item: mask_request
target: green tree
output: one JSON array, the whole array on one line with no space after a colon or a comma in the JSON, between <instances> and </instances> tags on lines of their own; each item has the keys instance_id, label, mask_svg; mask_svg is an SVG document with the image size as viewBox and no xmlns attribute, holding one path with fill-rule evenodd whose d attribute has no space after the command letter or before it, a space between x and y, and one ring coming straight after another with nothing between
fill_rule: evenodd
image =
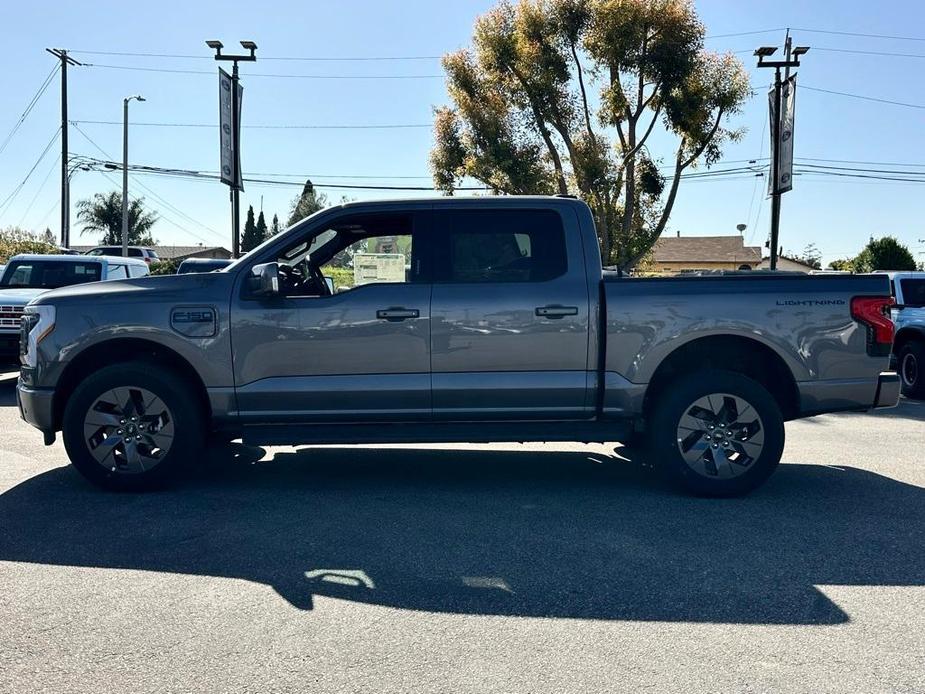
<instances>
[{"instance_id":1,"label":"green tree","mask_svg":"<svg viewBox=\"0 0 925 694\"><path fill-rule=\"evenodd\" d=\"M242 252L247 253L261 243L262 239L259 235L255 222L253 206L251 204L248 209L241 242L241 248Z\"/></svg>"},{"instance_id":2,"label":"green tree","mask_svg":"<svg viewBox=\"0 0 925 694\"><path fill-rule=\"evenodd\" d=\"M261 210L258 216L256 227L257 234L259 238L261 243L268 238L268 230L264 214L262 210Z\"/></svg>"},{"instance_id":3,"label":"green tree","mask_svg":"<svg viewBox=\"0 0 925 694\"><path fill-rule=\"evenodd\" d=\"M48 243L43 239L18 227L8 227L0 230L0 264L5 264L12 256L23 253L58 254L59 250L56 243Z\"/></svg>"},{"instance_id":4,"label":"green tree","mask_svg":"<svg viewBox=\"0 0 925 694\"><path fill-rule=\"evenodd\" d=\"M164 259L150 263L149 268L150 275L165 275L176 274L180 262L175 259Z\"/></svg>"},{"instance_id":5,"label":"green tree","mask_svg":"<svg viewBox=\"0 0 925 694\"><path fill-rule=\"evenodd\" d=\"M43 235L43 239L44 243L51 245L57 246L58 241L55 235L51 232L50 228L46 227Z\"/></svg>"},{"instance_id":6,"label":"green tree","mask_svg":"<svg viewBox=\"0 0 925 694\"><path fill-rule=\"evenodd\" d=\"M122 196L120 191L113 191L107 194L97 193L93 197L76 202L77 218L84 226L80 234L93 233L101 234L100 245L120 245L122 240ZM128 244L135 246L152 246L156 243L150 233L151 229L158 220L157 213L145 210L143 198L137 198L130 201L128 209L129 220L128 229Z\"/></svg>"},{"instance_id":7,"label":"green tree","mask_svg":"<svg viewBox=\"0 0 925 694\"><path fill-rule=\"evenodd\" d=\"M837 259L829 263L828 267L832 270L841 271L853 271L853 259Z\"/></svg>"},{"instance_id":8,"label":"green tree","mask_svg":"<svg viewBox=\"0 0 925 694\"><path fill-rule=\"evenodd\" d=\"M450 194L464 177L476 178L497 192L512 194L577 193L592 209L599 232L603 260L630 268L650 250L667 224L683 171L700 163L708 166L719 160L724 143L740 138L742 131L725 128L726 117L738 113L751 90L742 63L731 55L719 55L703 49L704 29L689 0L521 0L516 6L505 0L476 21L472 47L443 57L452 105L435 110L435 145L429 158L436 186ZM649 151L650 137L658 126L676 141L669 177L663 176Z\"/></svg>"},{"instance_id":9,"label":"green tree","mask_svg":"<svg viewBox=\"0 0 925 694\"><path fill-rule=\"evenodd\" d=\"M821 264L822 254L814 243L809 243L804 249L801 255L797 255L792 258L797 261L810 266L815 269L821 269L822 265Z\"/></svg>"},{"instance_id":10,"label":"green tree","mask_svg":"<svg viewBox=\"0 0 925 694\"><path fill-rule=\"evenodd\" d=\"M327 206L328 202L327 197L322 193L316 191L311 181L307 180L300 195L293 200L289 217L287 223L287 227L296 223Z\"/></svg>"},{"instance_id":11,"label":"green tree","mask_svg":"<svg viewBox=\"0 0 925 694\"><path fill-rule=\"evenodd\" d=\"M872 239L856 258L852 261L853 269L857 272L870 272L875 270L898 271L915 271L917 267L914 257L908 248L892 236L886 236L879 239Z\"/></svg>"},{"instance_id":12,"label":"green tree","mask_svg":"<svg viewBox=\"0 0 925 694\"><path fill-rule=\"evenodd\" d=\"M277 214L274 214L269 231L269 235L274 236L282 231Z\"/></svg>"}]
</instances>

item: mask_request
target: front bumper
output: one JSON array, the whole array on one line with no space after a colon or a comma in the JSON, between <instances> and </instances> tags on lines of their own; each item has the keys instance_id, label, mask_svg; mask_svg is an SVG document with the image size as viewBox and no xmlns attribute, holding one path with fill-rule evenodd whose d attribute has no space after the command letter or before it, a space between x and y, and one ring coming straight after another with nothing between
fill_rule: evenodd
<instances>
[{"instance_id":1,"label":"front bumper","mask_svg":"<svg viewBox=\"0 0 925 694\"><path fill-rule=\"evenodd\" d=\"M881 372L878 379L878 385L873 408L882 408L895 407L898 403L901 390L901 383L899 375L891 371L889 372Z\"/></svg>"},{"instance_id":2,"label":"front bumper","mask_svg":"<svg viewBox=\"0 0 925 694\"><path fill-rule=\"evenodd\" d=\"M14 362L18 363L20 350L20 337L18 333L0 332L0 361L13 363Z\"/></svg>"},{"instance_id":3,"label":"front bumper","mask_svg":"<svg viewBox=\"0 0 925 694\"><path fill-rule=\"evenodd\" d=\"M35 388L24 386L21 380L17 384L17 401L21 417L26 422L42 431L45 436L45 443L49 444L54 442L55 434L53 401L54 395L54 389Z\"/></svg>"}]
</instances>

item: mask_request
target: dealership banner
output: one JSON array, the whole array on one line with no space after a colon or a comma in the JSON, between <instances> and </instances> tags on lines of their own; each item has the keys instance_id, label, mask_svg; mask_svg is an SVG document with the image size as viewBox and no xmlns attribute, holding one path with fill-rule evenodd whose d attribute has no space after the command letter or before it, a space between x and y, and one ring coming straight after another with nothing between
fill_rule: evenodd
<instances>
[{"instance_id":1,"label":"dealership banner","mask_svg":"<svg viewBox=\"0 0 925 694\"><path fill-rule=\"evenodd\" d=\"M769 109L771 129L771 140L772 152L776 150L778 154L778 168L776 181L771 180L773 176L769 177L769 194L786 192L792 190L793 166L793 153L796 83L796 74L781 83L781 110L777 142L774 142L774 125L777 118L775 94L773 88L769 93Z\"/></svg>"},{"instance_id":2,"label":"dealership banner","mask_svg":"<svg viewBox=\"0 0 925 694\"><path fill-rule=\"evenodd\" d=\"M242 103L243 88L239 83L237 87L238 137L233 134L232 94L234 83L230 75L219 67L220 146L220 178L222 182L230 186L243 190L242 180L240 168L240 156L235 156L235 150L240 140L241 107ZM234 165L236 158L238 162L237 172Z\"/></svg>"}]
</instances>

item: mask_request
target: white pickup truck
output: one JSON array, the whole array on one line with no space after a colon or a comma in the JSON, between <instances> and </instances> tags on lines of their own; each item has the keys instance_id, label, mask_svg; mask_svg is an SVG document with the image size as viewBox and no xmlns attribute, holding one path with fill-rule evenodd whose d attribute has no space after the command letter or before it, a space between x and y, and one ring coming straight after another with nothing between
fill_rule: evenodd
<instances>
[{"instance_id":1,"label":"white pickup truck","mask_svg":"<svg viewBox=\"0 0 925 694\"><path fill-rule=\"evenodd\" d=\"M0 273L0 363L17 360L19 352L20 326L25 306L34 298L53 289L76 284L104 280L138 278L149 274L148 265L141 259L129 257L32 254L21 254L12 257Z\"/></svg>"},{"instance_id":2,"label":"white pickup truck","mask_svg":"<svg viewBox=\"0 0 925 694\"><path fill-rule=\"evenodd\" d=\"M893 351L901 378L903 391L906 396L920 399L925 398L925 375L922 370L925 366L925 272L887 272L891 282L891 290L896 302L892 309L892 318L895 324L896 334Z\"/></svg>"}]
</instances>

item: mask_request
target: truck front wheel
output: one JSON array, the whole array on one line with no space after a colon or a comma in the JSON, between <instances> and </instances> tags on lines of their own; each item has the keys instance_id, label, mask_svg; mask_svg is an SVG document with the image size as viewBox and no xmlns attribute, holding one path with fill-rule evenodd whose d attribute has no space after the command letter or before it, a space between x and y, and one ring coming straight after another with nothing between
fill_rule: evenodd
<instances>
[{"instance_id":1,"label":"truck front wheel","mask_svg":"<svg viewBox=\"0 0 925 694\"><path fill-rule=\"evenodd\" d=\"M653 464L661 470L670 481L697 495L723 497L746 494L761 485L778 466L785 443L783 417L777 402L761 384L739 373L712 369L689 374L665 388L654 405L649 430L649 448Z\"/></svg>"},{"instance_id":2,"label":"truck front wheel","mask_svg":"<svg viewBox=\"0 0 925 694\"><path fill-rule=\"evenodd\" d=\"M162 487L201 454L204 440L203 416L192 389L175 373L146 362L128 362L105 367L83 380L68 399L63 415L63 435L65 447L72 464L90 481L107 489L121 491L139 491Z\"/></svg>"}]
</instances>

